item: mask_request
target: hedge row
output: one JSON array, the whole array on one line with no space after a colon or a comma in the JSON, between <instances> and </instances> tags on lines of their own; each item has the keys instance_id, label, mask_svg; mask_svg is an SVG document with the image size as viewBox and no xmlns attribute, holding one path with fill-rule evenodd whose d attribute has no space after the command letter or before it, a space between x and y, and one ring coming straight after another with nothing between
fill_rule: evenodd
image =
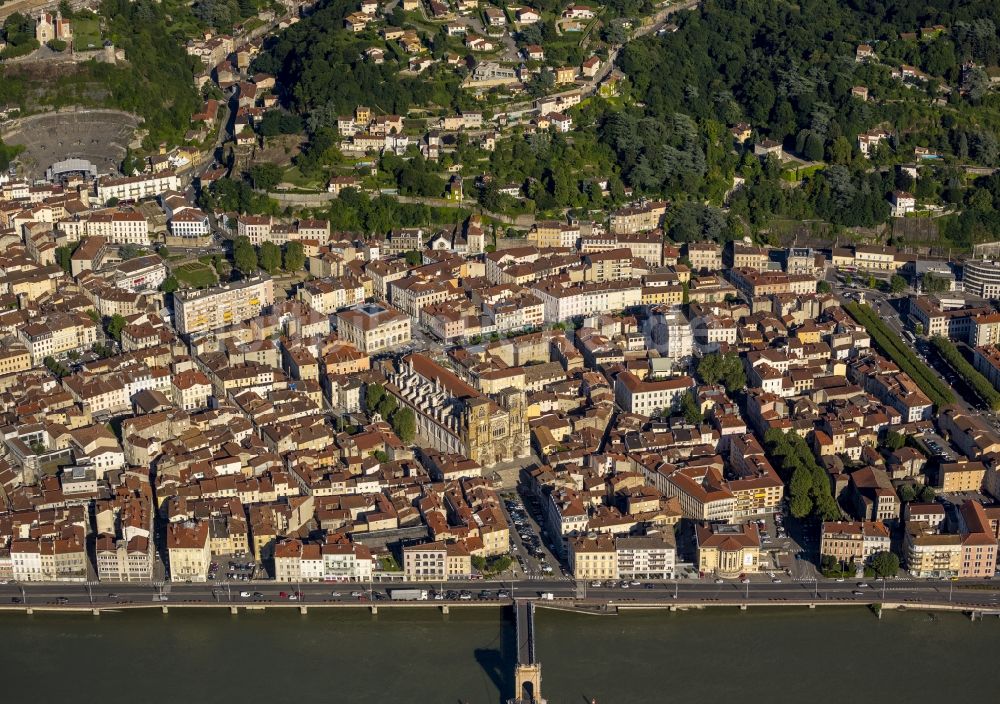
<instances>
[{"instance_id":1,"label":"hedge row","mask_svg":"<svg viewBox=\"0 0 1000 704\"><path fill-rule=\"evenodd\" d=\"M1000 410L1000 395L987 378L972 366L962 355L955 344L948 339L940 336L935 336L931 341L937 351L955 370L968 384L983 401L994 411Z\"/></svg>"},{"instance_id":2,"label":"hedge row","mask_svg":"<svg viewBox=\"0 0 1000 704\"><path fill-rule=\"evenodd\" d=\"M866 305L861 305L855 302L847 302L843 306L855 319L865 327L877 347L903 371L910 376L919 387L938 408L952 404L956 400L952 391L928 366L918 359L915 353Z\"/></svg>"}]
</instances>

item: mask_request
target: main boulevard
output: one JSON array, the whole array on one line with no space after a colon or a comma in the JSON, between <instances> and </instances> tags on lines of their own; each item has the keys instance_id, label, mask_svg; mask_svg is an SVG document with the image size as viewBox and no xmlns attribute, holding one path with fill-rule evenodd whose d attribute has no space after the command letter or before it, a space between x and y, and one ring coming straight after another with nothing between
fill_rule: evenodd
<instances>
[{"instance_id":1,"label":"main boulevard","mask_svg":"<svg viewBox=\"0 0 1000 704\"><path fill-rule=\"evenodd\" d=\"M334 606L484 604L509 603L513 600L535 599L554 604L586 607L648 604L655 606L689 606L721 604L797 605L832 603L874 604L883 603L941 606L949 604L979 610L1000 610L1000 584L987 581L956 581L877 580L836 582L830 580L783 582L727 582L720 584L707 580L649 582L627 588L583 585L564 579L507 581L451 581L444 583L372 583L280 584L272 582L185 584L0 584L0 609L47 608L103 608L146 606L224 605L247 606ZM440 592L448 598L414 602L391 602L387 591L416 588Z\"/></svg>"}]
</instances>

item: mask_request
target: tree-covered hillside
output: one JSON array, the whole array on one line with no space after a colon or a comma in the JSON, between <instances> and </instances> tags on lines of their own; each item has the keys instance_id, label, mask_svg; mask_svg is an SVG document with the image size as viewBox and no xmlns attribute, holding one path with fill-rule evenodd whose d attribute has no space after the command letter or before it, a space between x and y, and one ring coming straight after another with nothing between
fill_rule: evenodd
<instances>
[{"instance_id":1,"label":"tree-covered hillside","mask_svg":"<svg viewBox=\"0 0 1000 704\"><path fill-rule=\"evenodd\" d=\"M997 5L991 0L805 0L705 0L697 10L676 16L677 30L627 44L618 62L630 81L633 106L605 115L600 128L603 141L615 150L624 183L643 193L721 202L719 196L738 174L747 186L732 195L729 222L736 230L763 228L776 216L798 219L820 219L847 226L874 226L888 220L887 195L894 189L916 190L922 199L961 207L969 195L960 165L1000 166L1000 98L988 89L987 69L1000 63ZM743 121L753 127L756 141L772 138L803 163L815 162L820 168L782 176L777 164L760 164L747 153L736 167L717 151L720 133ZM939 162L924 165L917 180L884 167L913 160L916 145L942 156ZM891 134L866 160L858 151L858 135L877 127ZM868 61L856 61L856 49L862 43L873 45L876 56ZM918 79L898 75L902 65L916 66ZM869 99L858 96L855 87L867 88ZM969 229L949 227L962 238ZM787 188L789 180L801 187Z\"/></svg>"}]
</instances>

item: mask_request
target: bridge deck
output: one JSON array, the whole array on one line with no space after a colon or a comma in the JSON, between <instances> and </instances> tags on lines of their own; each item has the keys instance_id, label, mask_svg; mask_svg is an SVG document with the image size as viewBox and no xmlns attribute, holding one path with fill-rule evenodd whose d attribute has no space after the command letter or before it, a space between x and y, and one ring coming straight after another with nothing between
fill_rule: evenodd
<instances>
[{"instance_id":1,"label":"bridge deck","mask_svg":"<svg viewBox=\"0 0 1000 704\"><path fill-rule=\"evenodd\" d=\"M529 601L519 601L515 604L516 618L516 633L519 665L530 665L536 663L534 624L534 603Z\"/></svg>"}]
</instances>

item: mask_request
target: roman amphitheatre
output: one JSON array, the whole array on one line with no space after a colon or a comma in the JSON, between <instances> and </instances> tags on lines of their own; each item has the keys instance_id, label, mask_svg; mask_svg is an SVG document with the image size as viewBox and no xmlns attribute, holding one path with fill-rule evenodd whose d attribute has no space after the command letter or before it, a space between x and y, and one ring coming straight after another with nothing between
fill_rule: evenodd
<instances>
[{"instance_id":1,"label":"roman amphitheatre","mask_svg":"<svg viewBox=\"0 0 1000 704\"><path fill-rule=\"evenodd\" d=\"M83 159L93 163L100 173L116 173L139 124L139 119L134 115L118 110L75 108L29 116L15 120L3 127L3 140L8 144L23 145L26 149L18 156L19 175L31 179L42 178L50 165L70 158Z\"/></svg>"}]
</instances>

